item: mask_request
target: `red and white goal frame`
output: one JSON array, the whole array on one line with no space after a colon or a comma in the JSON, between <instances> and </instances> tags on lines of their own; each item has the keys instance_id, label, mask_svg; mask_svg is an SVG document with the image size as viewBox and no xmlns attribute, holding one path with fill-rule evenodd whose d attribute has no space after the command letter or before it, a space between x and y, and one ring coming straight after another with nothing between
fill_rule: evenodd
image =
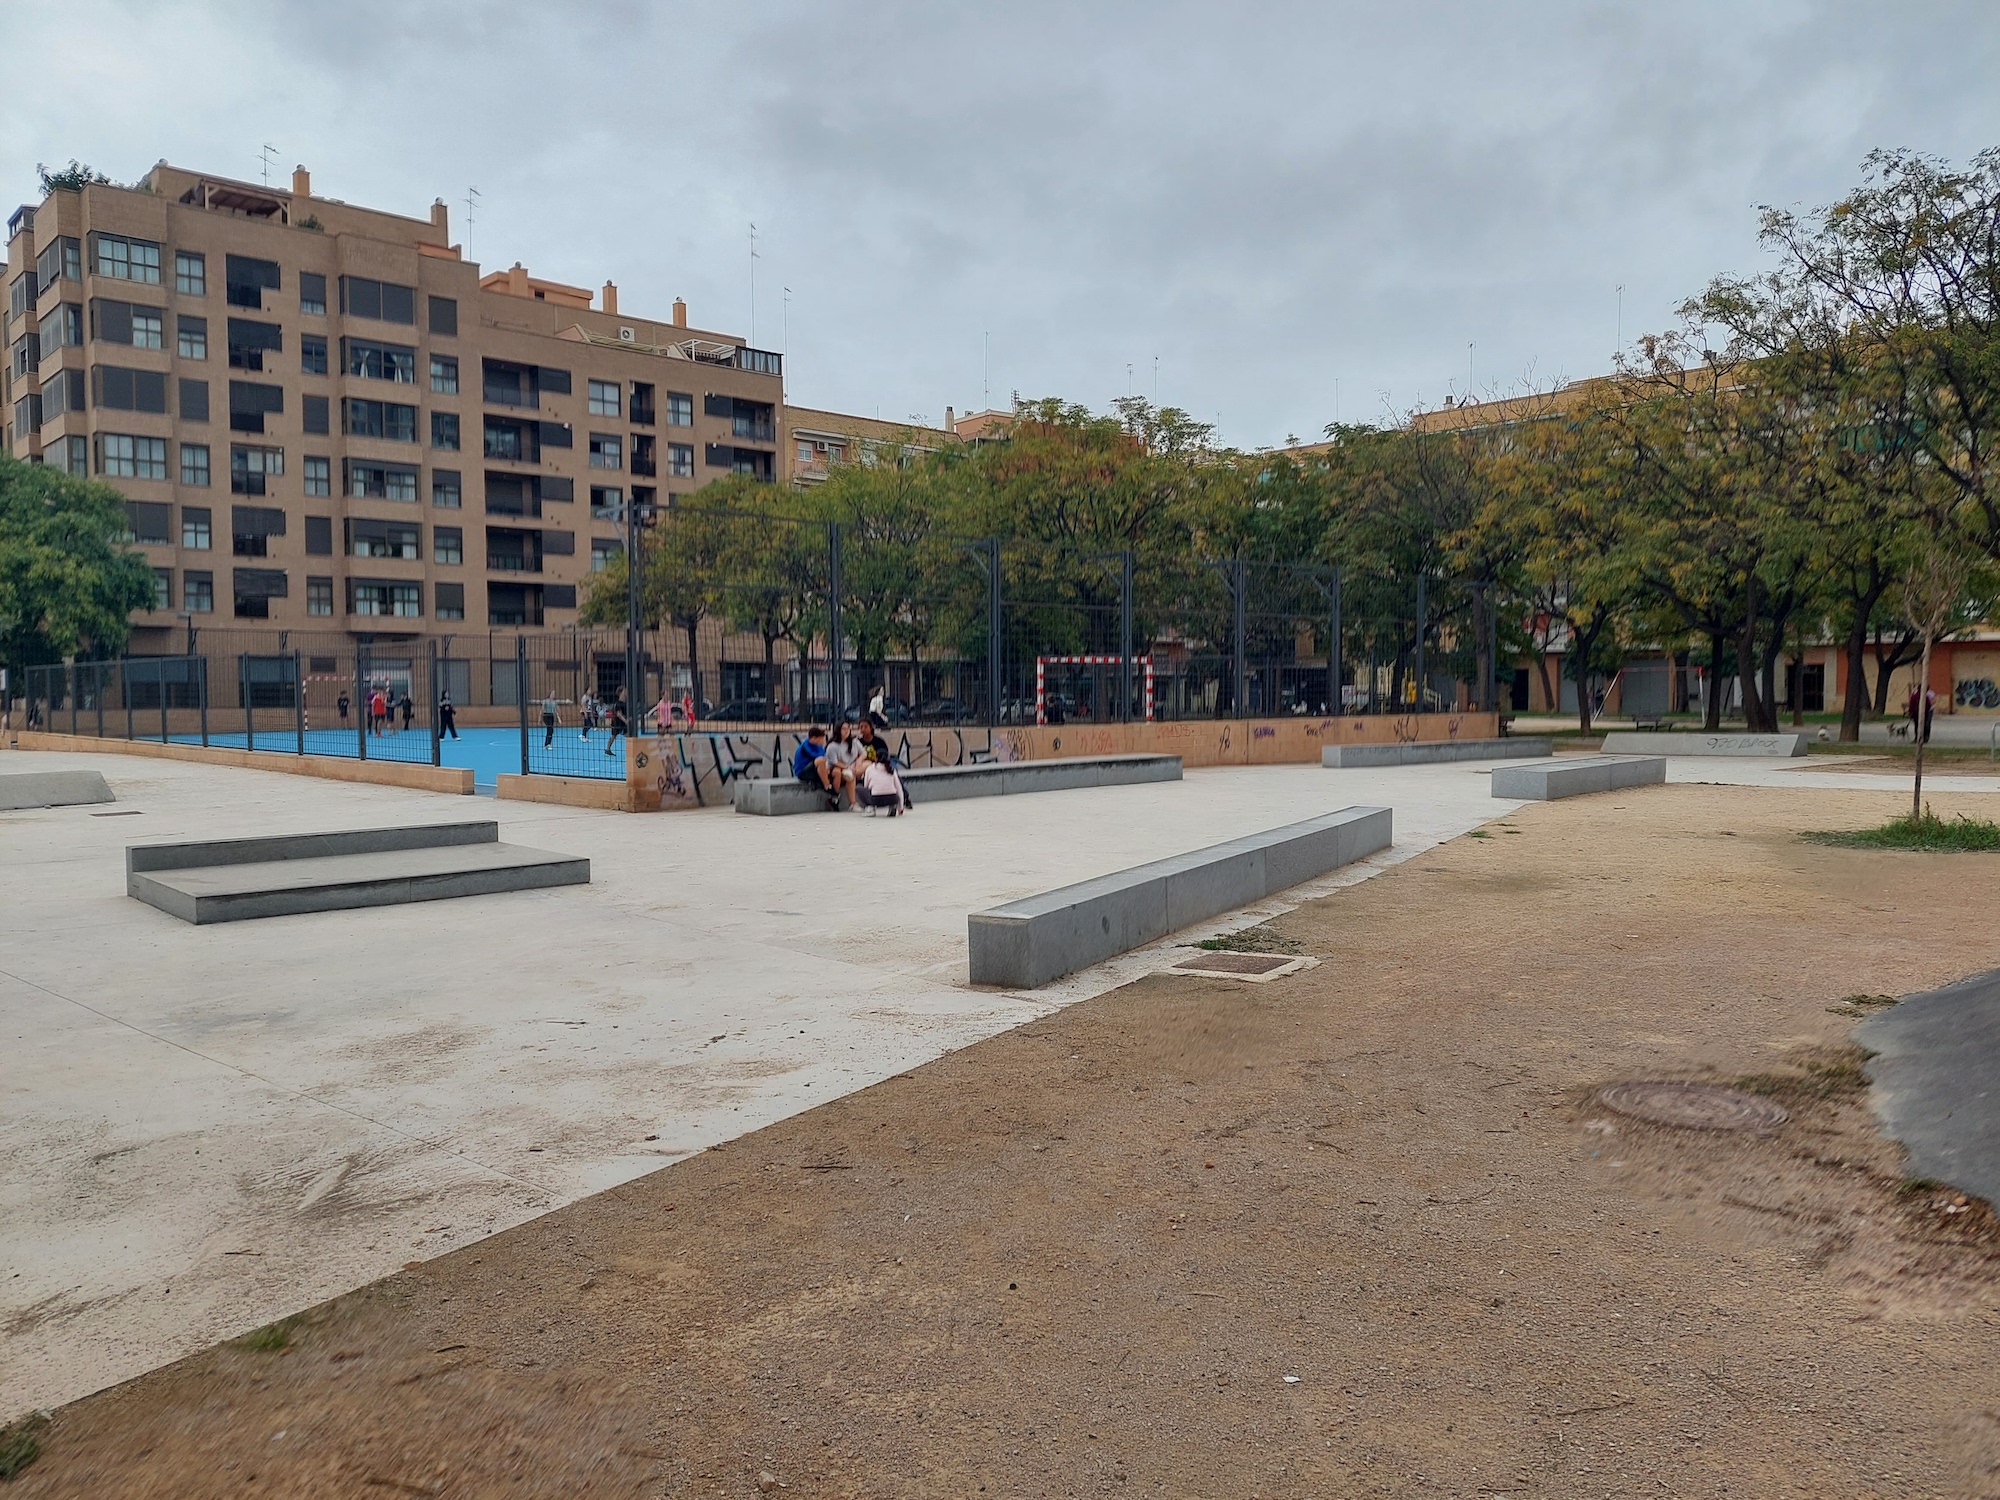
<instances>
[{"instance_id":1,"label":"red and white goal frame","mask_svg":"<svg viewBox=\"0 0 2000 1500\"><path fill-rule=\"evenodd\" d=\"M1050 665L1123 665L1127 659L1119 655L1052 655L1037 657L1035 704L1037 725L1045 725L1048 721L1046 715L1046 668ZM1131 659L1135 665L1143 666L1144 700L1144 720L1151 723L1155 716L1155 670L1152 655Z\"/></svg>"}]
</instances>

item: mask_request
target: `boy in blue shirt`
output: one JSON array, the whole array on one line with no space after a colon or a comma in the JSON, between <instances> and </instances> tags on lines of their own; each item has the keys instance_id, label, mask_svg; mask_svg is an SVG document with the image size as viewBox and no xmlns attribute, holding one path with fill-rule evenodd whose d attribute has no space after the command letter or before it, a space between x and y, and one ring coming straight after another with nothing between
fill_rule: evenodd
<instances>
[{"instance_id":1,"label":"boy in blue shirt","mask_svg":"<svg viewBox=\"0 0 2000 1500\"><path fill-rule=\"evenodd\" d=\"M830 779L829 768L825 760L827 735L823 727L813 726L795 751L792 760L792 772L798 780L817 787L825 795L829 810L838 810L838 796Z\"/></svg>"}]
</instances>

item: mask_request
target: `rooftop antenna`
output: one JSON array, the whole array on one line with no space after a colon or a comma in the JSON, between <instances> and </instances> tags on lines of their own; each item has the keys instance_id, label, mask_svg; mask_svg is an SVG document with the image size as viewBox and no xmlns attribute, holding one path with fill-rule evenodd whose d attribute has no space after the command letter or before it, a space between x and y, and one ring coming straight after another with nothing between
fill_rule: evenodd
<instances>
[{"instance_id":1,"label":"rooftop antenna","mask_svg":"<svg viewBox=\"0 0 2000 1500\"><path fill-rule=\"evenodd\" d=\"M472 228L476 221L476 212L481 197L480 190L475 186L468 186L466 200L466 241L469 248L472 238Z\"/></svg>"},{"instance_id":2,"label":"rooftop antenna","mask_svg":"<svg viewBox=\"0 0 2000 1500\"><path fill-rule=\"evenodd\" d=\"M267 190L270 185L270 173L273 159L277 154L277 148L267 142L261 148L260 157L263 184Z\"/></svg>"},{"instance_id":3,"label":"rooftop antenna","mask_svg":"<svg viewBox=\"0 0 2000 1500\"><path fill-rule=\"evenodd\" d=\"M1128 399L1132 394L1133 366L1128 360L1127 364L1128 384Z\"/></svg>"},{"instance_id":4,"label":"rooftop antenna","mask_svg":"<svg viewBox=\"0 0 2000 1500\"><path fill-rule=\"evenodd\" d=\"M991 409L990 390L990 330L984 334L984 350L982 368L982 409Z\"/></svg>"},{"instance_id":5,"label":"rooftop antenna","mask_svg":"<svg viewBox=\"0 0 2000 1500\"><path fill-rule=\"evenodd\" d=\"M793 291L787 286L782 288L781 325L781 354L788 354L788 319L789 301Z\"/></svg>"},{"instance_id":6,"label":"rooftop antenna","mask_svg":"<svg viewBox=\"0 0 2000 1500\"><path fill-rule=\"evenodd\" d=\"M1466 397L1468 401L1474 399L1474 353L1475 345L1474 341L1468 341L1468 384Z\"/></svg>"},{"instance_id":7,"label":"rooftop antenna","mask_svg":"<svg viewBox=\"0 0 2000 1500\"><path fill-rule=\"evenodd\" d=\"M1153 404L1157 409L1159 402L1159 377L1160 357L1156 354L1153 358Z\"/></svg>"},{"instance_id":8,"label":"rooftop antenna","mask_svg":"<svg viewBox=\"0 0 2000 1500\"><path fill-rule=\"evenodd\" d=\"M1623 343L1622 336L1622 296L1624 288L1622 283L1616 285L1617 313L1617 320L1616 327L1617 333L1615 355L1622 352Z\"/></svg>"},{"instance_id":9,"label":"rooftop antenna","mask_svg":"<svg viewBox=\"0 0 2000 1500\"><path fill-rule=\"evenodd\" d=\"M749 342L753 349L756 345L756 262L759 257L756 247L757 229L753 221L749 226L750 292L750 333Z\"/></svg>"}]
</instances>

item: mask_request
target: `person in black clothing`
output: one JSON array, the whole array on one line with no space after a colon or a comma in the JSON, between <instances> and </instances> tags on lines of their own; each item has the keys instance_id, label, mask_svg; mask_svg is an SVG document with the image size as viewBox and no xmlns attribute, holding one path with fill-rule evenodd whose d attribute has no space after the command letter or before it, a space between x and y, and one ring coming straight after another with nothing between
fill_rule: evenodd
<instances>
[{"instance_id":1,"label":"person in black clothing","mask_svg":"<svg viewBox=\"0 0 2000 1500\"><path fill-rule=\"evenodd\" d=\"M348 718L351 705L351 701L347 692L343 689L337 697L337 710L341 725L343 729L347 726Z\"/></svg>"},{"instance_id":2,"label":"person in black clothing","mask_svg":"<svg viewBox=\"0 0 2000 1500\"><path fill-rule=\"evenodd\" d=\"M606 718L609 734L604 754L609 757L612 753L619 737L627 733L627 720L622 692L609 706Z\"/></svg>"},{"instance_id":3,"label":"person in black clothing","mask_svg":"<svg viewBox=\"0 0 2000 1500\"><path fill-rule=\"evenodd\" d=\"M403 730L408 731L412 725L414 706L411 696L407 689L401 693L398 704L401 717Z\"/></svg>"},{"instance_id":4,"label":"person in black clothing","mask_svg":"<svg viewBox=\"0 0 2000 1500\"><path fill-rule=\"evenodd\" d=\"M452 703L447 689L441 693L437 710L440 738L448 737L455 740L459 738L455 724L455 709Z\"/></svg>"}]
</instances>

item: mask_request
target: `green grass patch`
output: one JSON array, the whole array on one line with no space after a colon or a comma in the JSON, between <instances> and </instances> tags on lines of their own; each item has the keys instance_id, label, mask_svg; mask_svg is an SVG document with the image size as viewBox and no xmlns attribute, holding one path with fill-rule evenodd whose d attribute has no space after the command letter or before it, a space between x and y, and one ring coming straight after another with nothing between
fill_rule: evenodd
<instances>
[{"instance_id":1,"label":"green grass patch","mask_svg":"<svg viewBox=\"0 0 2000 1500\"><path fill-rule=\"evenodd\" d=\"M294 1316L281 1319L254 1330L235 1341L238 1347L251 1351L271 1353L278 1352L289 1346L294 1330L303 1322L300 1317Z\"/></svg>"},{"instance_id":2,"label":"green grass patch","mask_svg":"<svg viewBox=\"0 0 2000 1500\"><path fill-rule=\"evenodd\" d=\"M1897 1190L1901 1196L1914 1196L1929 1193L1942 1188L1946 1185L1934 1178L1915 1176L1903 1179Z\"/></svg>"},{"instance_id":3,"label":"green grass patch","mask_svg":"<svg viewBox=\"0 0 2000 1500\"><path fill-rule=\"evenodd\" d=\"M1736 1079L1736 1088L1769 1097L1792 1106L1827 1101L1865 1089L1867 1082L1863 1067L1870 1053L1858 1046L1805 1049L1793 1057L1799 1072L1751 1074Z\"/></svg>"},{"instance_id":4,"label":"green grass patch","mask_svg":"<svg viewBox=\"0 0 2000 1500\"><path fill-rule=\"evenodd\" d=\"M1828 1012L1850 1018L1860 1018L1898 1003L1898 997L1892 994L1855 993L1827 1007Z\"/></svg>"},{"instance_id":5,"label":"green grass patch","mask_svg":"<svg viewBox=\"0 0 2000 1500\"><path fill-rule=\"evenodd\" d=\"M1908 850L1923 852L1987 852L2000 850L2000 824L1963 816L1942 819L1927 807L1920 816L1903 815L1875 828L1846 831L1814 831L1803 834L1805 841L1835 847Z\"/></svg>"},{"instance_id":6,"label":"green grass patch","mask_svg":"<svg viewBox=\"0 0 2000 1500\"><path fill-rule=\"evenodd\" d=\"M1304 951L1303 943L1281 935L1266 926L1258 926L1223 936L1200 941L1196 946L1206 951L1245 952L1267 954L1301 955Z\"/></svg>"},{"instance_id":7,"label":"green grass patch","mask_svg":"<svg viewBox=\"0 0 2000 1500\"><path fill-rule=\"evenodd\" d=\"M47 1413L34 1412L0 1428L0 1480L12 1480L39 1457L41 1450L41 1437L48 1424Z\"/></svg>"}]
</instances>

